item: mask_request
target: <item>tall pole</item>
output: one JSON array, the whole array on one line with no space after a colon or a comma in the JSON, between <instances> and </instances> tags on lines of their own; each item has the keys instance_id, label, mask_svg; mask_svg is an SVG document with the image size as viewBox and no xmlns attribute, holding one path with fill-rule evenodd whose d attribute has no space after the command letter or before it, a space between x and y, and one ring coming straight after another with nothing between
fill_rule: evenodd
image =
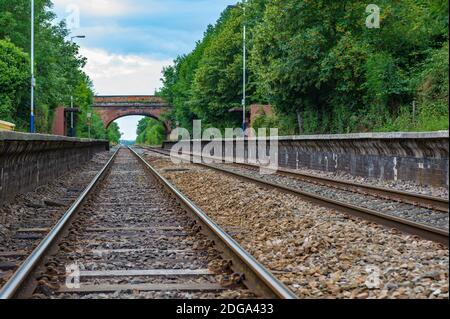
<instances>
[{"instance_id":1,"label":"tall pole","mask_svg":"<svg viewBox=\"0 0 450 319\"><path fill-rule=\"evenodd\" d=\"M74 116L73 107L74 109L73 102L73 96L71 96L71 108L70 112L71 116L71 124L70 133L70 137L74 137Z\"/></svg>"},{"instance_id":2,"label":"tall pole","mask_svg":"<svg viewBox=\"0 0 450 319\"><path fill-rule=\"evenodd\" d=\"M35 84L34 65L34 18L35 14L34 10L34 0L31 0L31 99L30 120L30 133L35 133L35 128L34 107L34 90L36 83Z\"/></svg>"},{"instance_id":3,"label":"tall pole","mask_svg":"<svg viewBox=\"0 0 450 319\"><path fill-rule=\"evenodd\" d=\"M246 33L245 6L245 0L243 0L243 7L244 13L243 24L243 96L242 101L243 117L242 128L244 132L244 136L246 135L245 130L246 132Z\"/></svg>"}]
</instances>

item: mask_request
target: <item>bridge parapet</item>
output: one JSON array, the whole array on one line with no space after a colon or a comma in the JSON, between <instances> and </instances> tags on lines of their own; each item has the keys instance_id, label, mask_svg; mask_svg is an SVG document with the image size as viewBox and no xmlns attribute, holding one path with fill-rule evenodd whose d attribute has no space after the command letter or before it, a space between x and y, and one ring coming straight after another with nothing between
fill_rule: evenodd
<instances>
[{"instance_id":1,"label":"bridge parapet","mask_svg":"<svg viewBox=\"0 0 450 319\"><path fill-rule=\"evenodd\" d=\"M115 107L151 107L156 108L154 107L161 108L171 108L170 106L164 103L150 103L132 102L134 103L126 102L118 102L110 103L104 102L106 103L96 103L92 106L95 108L108 107L112 108Z\"/></svg>"},{"instance_id":2,"label":"bridge parapet","mask_svg":"<svg viewBox=\"0 0 450 319\"><path fill-rule=\"evenodd\" d=\"M155 96L96 96L94 99L94 107L111 107L120 106L131 107L135 106L170 107L162 98Z\"/></svg>"}]
</instances>

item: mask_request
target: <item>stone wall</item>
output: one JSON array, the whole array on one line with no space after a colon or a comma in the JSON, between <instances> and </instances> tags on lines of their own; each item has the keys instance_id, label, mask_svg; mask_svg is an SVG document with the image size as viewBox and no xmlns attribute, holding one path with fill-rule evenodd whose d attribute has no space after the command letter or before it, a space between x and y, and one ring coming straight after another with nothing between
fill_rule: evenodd
<instances>
[{"instance_id":1,"label":"stone wall","mask_svg":"<svg viewBox=\"0 0 450 319\"><path fill-rule=\"evenodd\" d=\"M0 132L0 205L13 198L16 194L30 191L43 184L61 175L70 170L74 169L79 165L91 159L93 155L97 152L109 150L109 142L105 141L81 139L63 137L47 135L19 133L13 132Z\"/></svg>"},{"instance_id":2,"label":"stone wall","mask_svg":"<svg viewBox=\"0 0 450 319\"><path fill-rule=\"evenodd\" d=\"M377 178L381 180L397 180L412 181L424 185L449 186L449 131L443 132L417 133L365 133L359 134L325 135L279 137L278 149L279 161L279 166L294 169L304 168L330 172L344 172L355 176ZM169 149L177 142L165 142L164 148ZM203 147L209 142L202 141ZM244 141L246 150L248 144Z\"/></svg>"}]
</instances>

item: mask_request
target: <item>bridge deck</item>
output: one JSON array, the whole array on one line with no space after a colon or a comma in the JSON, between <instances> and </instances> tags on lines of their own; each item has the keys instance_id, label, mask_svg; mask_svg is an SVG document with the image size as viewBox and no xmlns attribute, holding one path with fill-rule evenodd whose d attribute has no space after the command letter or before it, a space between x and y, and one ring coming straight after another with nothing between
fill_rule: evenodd
<instances>
[{"instance_id":1,"label":"bridge deck","mask_svg":"<svg viewBox=\"0 0 450 319\"><path fill-rule=\"evenodd\" d=\"M162 98L155 96L147 95L149 96L94 96L94 103L93 107L153 107L165 107L169 108L171 106L165 102Z\"/></svg>"}]
</instances>

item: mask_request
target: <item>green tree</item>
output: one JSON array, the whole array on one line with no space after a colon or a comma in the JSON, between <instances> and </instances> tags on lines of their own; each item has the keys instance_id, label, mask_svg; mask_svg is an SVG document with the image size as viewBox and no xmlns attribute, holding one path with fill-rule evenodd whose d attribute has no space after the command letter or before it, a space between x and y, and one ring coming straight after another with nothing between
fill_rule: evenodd
<instances>
[{"instance_id":1,"label":"green tree","mask_svg":"<svg viewBox=\"0 0 450 319\"><path fill-rule=\"evenodd\" d=\"M218 26L214 27L209 25L202 41L198 42L195 49L190 54L178 57L174 62L174 65L164 68L162 82L163 80L163 87L157 94L166 99L174 108L173 113L169 115L173 123L178 122L183 128L192 129L192 120L199 118L193 109L191 104L192 86L196 71L203 56L205 49L208 45L210 40L213 36Z\"/></svg>"},{"instance_id":2,"label":"green tree","mask_svg":"<svg viewBox=\"0 0 450 319\"><path fill-rule=\"evenodd\" d=\"M226 9L214 26L210 25L192 53L174 60L174 65L165 69L163 75L163 88L159 93L175 106L171 121L189 129L192 119L202 119L205 126L240 126L240 119L228 111L240 105L242 90L242 30L244 19L248 29L249 69L248 102L269 103L274 107L276 116L258 120L256 125L270 124L278 126L284 133L293 134L302 129L305 133L338 133L367 131L444 129L448 127L448 105L444 101L448 96L448 83L442 79L448 78L448 57L443 53L448 47L448 1L403 0L399 1L380 0L377 4L381 10L381 28L366 28L366 1L247 0L247 15L243 15L242 4ZM411 105L416 99L418 111L413 115Z\"/></svg>"},{"instance_id":3,"label":"green tree","mask_svg":"<svg viewBox=\"0 0 450 319\"><path fill-rule=\"evenodd\" d=\"M52 117L56 107L70 104L70 96L75 94L75 90L86 81L86 76L82 70L86 60L79 55L79 49L77 45L68 41L69 31L64 22L55 23L56 16L52 9L52 2L48 0L35 0L35 53L36 93L35 97L36 115L36 126L39 133L47 133L51 131ZM30 0L0 0L0 39L6 39L29 55L30 51ZM16 123L19 130L27 130L29 119L30 97L30 90L23 90L14 102L14 114L13 119ZM22 83L19 78L18 83Z\"/></svg>"},{"instance_id":4,"label":"green tree","mask_svg":"<svg viewBox=\"0 0 450 319\"><path fill-rule=\"evenodd\" d=\"M13 44L7 40L0 40L0 119L5 121L16 122L17 118L16 112L16 108L20 101L23 94L22 91L25 90L28 82L29 61L27 55Z\"/></svg>"},{"instance_id":5,"label":"green tree","mask_svg":"<svg viewBox=\"0 0 450 319\"><path fill-rule=\"evenodd\" d=\"M384 1L377 3L381 9L381 19L382 27L378 29L368 29L365 25L365 3L361 1L341 1L332 3L321 1L272 0L268 2L263 22L257 27L252 56L253 66L268 100L281 113L294 117L296 112L303 114L305 132L315 132L319 133L360 131L380 129L398 114L403 105L411 103L414 96L414 70L423 62L427 50L433 46L442 46L442 39L449 39L444 27L449 22L441 17L446 5L421 1L409 0L400 2ZM442 18L430 23L436 15Z\"/></svg>"},{"instance_id":6,"label":"green tree","mask_svg":"<svg viewBox=\"0 0 450 319\"><path fill-rule=\"evenodd\" d=\"M116 122L112 122L114 123L111 123L107 130L107 136L109 141L115 145L119 144L121 136L121 135L118 124Z\"/></svg>"},{"instance_id":7,"label":"green tree","mask_svg":"<svg viewBox=\"0 0 450 319\"><path fill-rule=\"evenodd\" d=\"M165 129L163 124L159 121L155 119L146 117L140 120L138 124L137 130L136 132L138 136L136 140L137 144L157 145L161 145L165 138Z\"/></svg>"},{"instance_id":8,"label":"green tree","mask_svg":"<svg viewBox=\"0 0 450 319\"><path fill-rule=\"evenodd\" d=\"M77 116L77 128L76 126L77 137L86 138L90 137L94 139L107 139L116 145L120 139L120 134L118 124L113 123L106 129L102 120L92 109L93 99L92 83L87 76L83 76L83 81L80 81L78 85L73 91L74 103L75 106L80 109L80 112ZM92 115L89 120L88 114Z\"/></svg>"},{"instance_id":9,"label":"green tree","mask_svg":"<svg viewBox=\"0 0 450 319\"><path fill-rule=\"evenodd\" d=\"M242 68L243 64L242 55L243 7L239 6L227 8L214 26L209 25L202 40L198 42L194 51L187 55L179 57L174 61L174 65L163 69L163 89L158 93L176 108L171 119L173 123L177 122L183 127L191 129L193 119L202 119L204 126L226 127L235 125L240 126L241 120L241 115L229 111L240 106L242 97ZM245 18L247 26L250 30L262 17L264 1L260 0L248 3L249 9ZM252 73L248 69L248 93L249 101L256 101L253 97L256 87ZM251 32L249 32L249 40L251 40Z\"/></svg>"}]
</instances>

